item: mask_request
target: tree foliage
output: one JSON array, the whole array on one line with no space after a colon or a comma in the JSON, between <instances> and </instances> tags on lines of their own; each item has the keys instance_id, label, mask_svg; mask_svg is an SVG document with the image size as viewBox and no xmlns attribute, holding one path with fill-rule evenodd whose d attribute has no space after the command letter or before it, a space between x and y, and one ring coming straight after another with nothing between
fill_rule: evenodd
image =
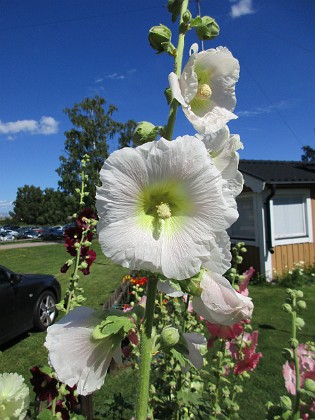
<instances>
[{"instance_id":1,"label":"tree foliage","mask_svg":"<svg viewBox=\"0 0 315 420\"><path fill-rule=\"evenodd\" d=\"M13 221L20 224L21 223L28 225L51 225L62 224L68 222L68 213L67 209L69 206L69 199L65 193L51 188L47 188L43 191L40 187L36 187L32 185L26 185L18 188L16 199L14 203L14 208L10 215Z\"/></svg>"},{"instance_id":2,"label":"tree foliage","mask_svg":"<svg viewBox=\"0 0 315 420\"><path fill-rule=\"evenodd\" d=\"M301 157L301 160L304 162L315 162L315 149L309 146L304 146L302 147L303 153Z\"/></svg>"},{"instance_id":3,"label":"tree foliage","mask_svg":"<svg viewBox=\"0 0 315 420\"><path fill-rule=\"evenodd\" d=\"M99 173L102 166L109 153L108 146L108 141L117 135L119 144L124 146L129 144L132 130L136 126L132 120L124 124L113 120L113 113L118 110L115 106L110 105L105 109L106 103L104 98L97 96L93 98L86 98L81 102L76 104L71 108L66 108L64 111L69 118L73 126L70 130L65 132L65 153L60 156L60 166L56 171L60 177L59 186L62 190L68 194L73 195L75 190L81 186L80 170L81 160L85 154L89 155L90 161L85 170L85 174L89 177L85 180L87 184L86 191L90 192L84 203L87 207L94 208L95 196L95 186L99 185ZM78 210L74 208L73 211Z\"/></svg>"}]
</instances>

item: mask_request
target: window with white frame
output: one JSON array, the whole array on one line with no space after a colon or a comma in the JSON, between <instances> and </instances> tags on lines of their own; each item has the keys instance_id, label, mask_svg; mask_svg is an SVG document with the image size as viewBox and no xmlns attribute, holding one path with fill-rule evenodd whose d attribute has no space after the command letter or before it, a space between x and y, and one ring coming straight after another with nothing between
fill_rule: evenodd
<instances>
[{"instance_id":1,"label":"window with white frame","mask_svg":"<svg viewBox=\"0 0 315 420\"><path fill-rule=\"evenodd\" d=\"M307 189L300 190L278 190L271 201L271 214L273 238L275 244L285 244L307 242L312 242L312 218L310 193Z\"/></svg>"},{"instance_id":2,"label":"window with white frame","mask_svg":"<svg viewBox=\"0 0 315 420\"><path fill-rule=\"evenodd\" d=\"M237 198L237 204L239 215L238 219L231 227L228 232L232 239L237 239L244 240L255 241L256 237L255 232L255 218L254 199L253 195L242 195Z\"/></svg>"}]
</instances>

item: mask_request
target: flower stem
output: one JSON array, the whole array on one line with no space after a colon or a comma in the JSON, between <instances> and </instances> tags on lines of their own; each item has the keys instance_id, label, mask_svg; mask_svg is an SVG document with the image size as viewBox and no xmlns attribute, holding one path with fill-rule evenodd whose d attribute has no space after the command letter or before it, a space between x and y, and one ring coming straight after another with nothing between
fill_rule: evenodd
<instances>
[{"instance_id":1,"label":"flower stem","mask_svg":"<svg viewBox=\"0 0 315 420\"><path fill-rule=\"evenodd\" d=\"M153 275L149 277L147 292L146 308L143 326L141 336L140 370L139 371L138 398L136 410L136 420L146 420L147 416L150 384L150 375L152 352L151 353L152 332L155 308L155 301L158 279Z\"/></svg>"},{"instance_id":2,"label":"flower stem","mask_svg":"<svg viewBox=\"0 0 315 420\"><path fill-rule=\"evenodd\" d=\"M187 29L183 21L183 14L187 11L189 0L183 0L181 8L180 18L179 33L178 42L174 66L174 70L179 79L181 74L183 54L184 48L184 42ZM169 140L172 139L178 106L177 100L173 99L170 106L170 110L167 123L164 130L164 137Z\"/></svg>"},{"instance_id":3,"label":"flower stem","mask_svg":"<svg viewBox=\"0 0 315 420\"><path fill-rule=\"evenodd\" d=\"M300 419L300 399L301 395L300 380L300 376L299 361L297 351L297 347L293 348L293 359L295 368L296 384L296 394L293 413L293 419L296 420ZM296 297L294 296L293 300L292 323L292 336L293 340L296 340L297 333L296 318Z\"/></svg>"}]
</instances>

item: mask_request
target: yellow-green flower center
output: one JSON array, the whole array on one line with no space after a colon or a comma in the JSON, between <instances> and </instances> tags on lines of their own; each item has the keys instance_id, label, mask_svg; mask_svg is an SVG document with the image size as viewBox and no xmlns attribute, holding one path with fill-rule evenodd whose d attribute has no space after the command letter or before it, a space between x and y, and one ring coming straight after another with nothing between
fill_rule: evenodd
<instances>
[{"instance_id":1,"label":"yellow-green flower center","mask_svg":"<svg viewBox=\"0 0 315 420\"><path fill-rule=\"evenodd\" d=\"M209 98L212 94L212 91L209 85L205 83L201 83L203 84L199 84L196 96L200 99L204 99L205 100Z\"/></svg>"},{"instance_id":2,"label":"yellow-green flower center","mask_svg":"<svg viewBox=\"0 0 315 420\"><path fill-rule=\"evenodd\" d=\"M158 217L160 217L162 219L167 219L171 217L171 211L170 207L168 203L165 203L161 202L160 204L156 206L156 210Z\"/></svg>"},{"instance_id":3,"label":"yellow-green flower center","mask_svg":"<svg viewBox=\"0 0 315 420\"><path fill-rule=\"evenodd\" d=\"M137 198L137 214L138 220L141 226L152 231L154 237L158 238L162 230L172 235L182 227L184 217L192 214L194 206L189 193L181 180L173 179L152 183L144 187Z\"/></svg>"}]
</instances>

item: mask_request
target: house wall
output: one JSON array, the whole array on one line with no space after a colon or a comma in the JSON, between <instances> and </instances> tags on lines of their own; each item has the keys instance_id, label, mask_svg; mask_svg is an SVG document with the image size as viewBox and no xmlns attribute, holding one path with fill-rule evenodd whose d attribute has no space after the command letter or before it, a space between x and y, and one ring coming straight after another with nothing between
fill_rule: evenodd
<instances>
[{"instance_id":1,"label":"house wall","mask_svg":"<svg viewBox=\"0 0 315 420\"><path fill-rule=\"evenodd\" d=\"M306 265L315 264L315 245L314 241L315 235L315 187L312 187L310 191L311 199L312 214L313 236L313 243L303 243L283 245L278 245L274 247L274 254L272 254L272 267L274 275L276 274L280 275L284 272L292 269L295 264L303 260Z\"/></svg>"}]
</instances>

